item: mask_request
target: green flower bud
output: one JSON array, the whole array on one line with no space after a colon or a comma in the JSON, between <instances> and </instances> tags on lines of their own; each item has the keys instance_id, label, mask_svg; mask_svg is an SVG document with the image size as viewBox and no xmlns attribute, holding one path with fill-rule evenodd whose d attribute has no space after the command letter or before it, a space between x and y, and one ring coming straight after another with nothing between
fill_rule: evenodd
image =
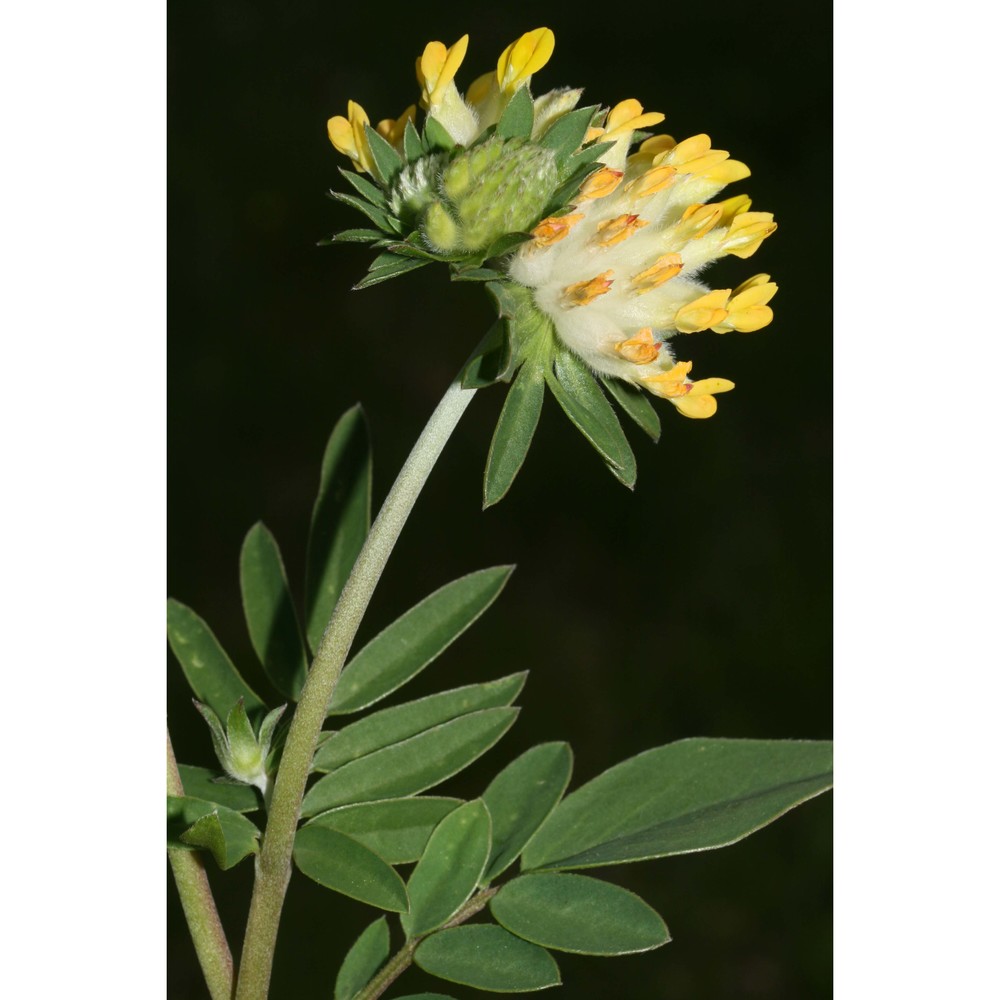
<instances>
[{"instance_id":1,"label":"green flower bud","mask_svg":"<svg viewBox=\"0 0 1000 1000\"><path fill-rule=\"evenodd\" d=\"M452 211L446 213L432 205L425 216L423 226L424 235L432 245L447 251L458 248L470 252L486 249L502 235L528 230L538 221L558 184L559 177L554 153L547 148L536 146L519 139L505 139L495 136L477 146L459 153L445 168L441 176L440 189Z\"/></svg>"},{"instance_id":2,"label":"green flower bud","mask_svg":"<svg viewBox=\"0 0 1000 1000\"><path fill-rule=\"evenodd\" d=\"M209 726L217 758L225 773L236 781L258 787L264 795L268 796L270 780L267 768L267 761L276 726L287 706L282 706L271 711L262 722L259 733L255 735L241 698L229 713L225 731L218 717L212 709L195 701L195 706Z\"/></svg>"}]
</instances>

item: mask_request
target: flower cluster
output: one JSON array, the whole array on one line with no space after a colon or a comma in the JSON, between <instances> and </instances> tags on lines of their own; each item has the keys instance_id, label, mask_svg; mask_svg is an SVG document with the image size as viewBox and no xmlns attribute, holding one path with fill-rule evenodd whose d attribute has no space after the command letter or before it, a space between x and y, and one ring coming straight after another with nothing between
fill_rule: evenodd
<instances>
[{"instance_id":1,"label":"flower cluster","mask_svg":"<svg viewBox=\"0 0 1000 1000\"><path fill-rule=\"evenodd\" d=\"M713 289L698 278L711 262L727 255L749 258L776 228L771 213L753 211L745 194L714 201L725 186L750 176L748 168L701 134L680 141L646 132L665 118L630 98L609 108L577 108L583 91L564 87L532 99L529 87L532 76L547 63L554 49L554 33L543 27L522 36L501 53L495 70L478 78L461 95L454 80L467 52L467 35L451 46L431 41L415 63L424 125L418 133L416 105L372 128L362 106L349 101L347 117L331 117L328 127L331 143L376 183L346 174L361 197L337 195L364 211L379 229L350 231L341 238L371 241L382 250L363 286L435 260L447 261L457 279L490 281L496 298L500 285L517 294L523 307L506 315L513 367L528 361L550 365L558 352L571 352L594 374L624 381L668 400L686 417L703 418L716 413L715 394L734 388L724 378L690 379L691 361L678 361L670 342L695 332L752 332L773 319L769 303L778 289L767 274L755 274L734 289Z\"/></svg>"}]
</instances>

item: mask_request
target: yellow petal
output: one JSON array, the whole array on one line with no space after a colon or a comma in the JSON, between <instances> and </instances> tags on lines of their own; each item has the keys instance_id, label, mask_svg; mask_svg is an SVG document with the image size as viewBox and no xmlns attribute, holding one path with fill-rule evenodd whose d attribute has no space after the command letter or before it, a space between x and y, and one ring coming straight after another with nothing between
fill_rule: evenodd
<instances>
[{"instance_id":1,"label":"yellow petal","mask_svg":"<svg viewBox=\"0 0 1000 1000\"><path fill-rule=\"evenodd\" d=\"M630 132L653 125L659 124L665 117L662 113L654 112L643 113L642 105L636 99L629 99L618 104L609 112L605 125L606 131L602 137L602 141L609 141L616 140Z\"/></svg>"},{"instance_id":2,"label":"yellow petal","mask_svg":"<svg viewBox=\"0 0 1000 1000\"><path fill-rule=\"evenodd\" d=\"M689 240L699 239L717 226L722 216L723 210L721 205L716 204L700 205L696 204L688 207L682 215L681 219L674 228L674 235L676 239Z\"/></svg>"},{"instance_id":3,"label":"yellow petal","mask_svg":"<svg viewBox=\"0 0 1000 1000\"><path fill-rule=\"evenodd\" d=\"M543 27L526 33L505 49L498 60L496 78L499 85L505 92L512 92L529 79L531 75L545 66L551 57L554 50L554 33L549 29Z\"/></svg>"},{"instance_id":4,"label":"yellow petal","mask_svg":"<svg viewBox=\"0 0 1000 1000\"><path fill-rule=\"evenodd\" d=\"M723 211L718 221L718 225L723 226L729 226L737 215L747 212L752 203L750 198L745 195L737 195L716 203Z\"/></svg>"},{"instance_id":5,"label":"yellow petal","mask_svg":"<svg viewBox=\"0 0 1000 1000\"><path fill-rule=\"evenodd\" d=\"M605 123L605 128L611 130L642 114L643 108L640 102L635 99L628 99L617 104L609 111Z\"/></svg>"},{"instance_id":6,"label":"yellow petal","mask_svg":"<svg viewBox=\"0 0 1000 1000\"><path fill-rule=\"evenodd\" d=\"M603 167L588 177L583 183L577 196L576 201L602 198L613 192L619 184L623 176L623 172L607 167Z\"/></svg>"},{"instance_id":7,"label":"yellow petal","mask_svg":"<svg viewBox=\"0 0 1000 1000\"><path fill-rule=\"evenodd\" d=\"M692 367L693 362L677 362L670 370L649 376L643 376L641 380L649 391L662 398L673 399L687 394L689 390L686 378Z\"/></svg>"},{"instance_id":8,"label":"yellow petal","mask_svg":"<svg viewBox=\"0 0 1000 1000\"><path fill-rule=\"evenodd\" d=\"M678 168L689 161L694 160L707 154L711 148L711 140L707 134L700 134L684 140L675 146L669 156L669 162Z\"/></svg>"},{"instance_id":9,"label":"yellow petal","mask_svg":"<svg viewBox=\"0 0 1000 1000\"><path fill-rule=\"evenodd\" d=\"M658 342L653 336L651 327L644 327L633 337L615 344L615 351L626 360L634 364L640 365L650 363L656 359L662 347L662 343Z\"/></svg>"},{"instance_id":10,"label":"yellow petal","mask_svg":"<svg viewBox=\"0 0 1000 1000\"><path fill-rule=\"evenodd\" d=\"M706 330L721 323L727 316L726 304L730 293L729 289L711 291L695 299L679 309L674 318L674 325L680 333L692 333Z\"/></svg>"},{"instance_id":11,"label":"yellow petal","mask_svg":"<svg viewBox=\"0 0 1000 1000\"><path fill-rule=\"evenodd\" d=\"M672 183L677 173L675 168L666 164L648 170L639 177L629 183L625 190L635 198L644 198L662 191Z\"/></svg>"},{"instance_id":12,"label":"yellow petal","mask_svg":"<svg viewBox=\"0 0 1000 1000\"><path fill-rule=\"evenodd\" d=\"M689 388L688 397L695 397L704 396L708 394L726 392L735 388L735 383L727 379L715 377L696 381L690 384Z\"/></svg>"},{"instance_id":13,"label":"yellow petal","mask_svg":"<svg viewBox=\"0 0 1000 1000\"><path fill-rule=\"evenodd\" d=\"M735 216L723 245L724 251L745 259L754 253L764 239L775 231L777 226L773 221L773 214L762 212L745 212Z\"/></svg>"},{"instance_id":14,"label":"yellow petal","mask_svg":"<svg viewBox=\"0 0 1000 1000\"><path fill-rule=\"evenodd\" d=\"M466 99L468 103L477 105L483 103L488 96L493 85L495 77L494 73L490 72L479 77L471 84L466 92Z\"/></svg>"},{"instance_id":15,"label":"yellow petal","mask_svg":"<svg viewBox=\"0 0 1000 1000\"><path fill-rule=\"evenodd\" d=\"M401 146L406 123L415 121L416 113L416 106L411 104L398 119L385 119L380 121L375 130L393 146Z\"/></svg>"},{"instance_id":16,"label":"yellow petal","mask_svg":"<svg viewBox=\"0 0 1000 1000\"><path fill-rule=\"evenodd\" d=\"M634 275L632 279L632 285L637 294L644 294L658 287L679 274L683 266L681 255L677 253L668 253L658 258L652 266Z\"/></svg>"},{"instance_id":17,"label":"yellow petal","mask_svg":"<svg viewBox=\"0 0 1000 1000\"><path fill-rule=\"evenodd\" d=\"M609 247L621 243L639 229L645 227L648 223L635 214L624 214L599 224L593 241L595 245L602 247Z\"/></svg>"},{"instance_id":18,"label":"yellow petal","mask_svg":"<svg viewBox=\"0 0 1000 1000\"><path fill-rule=\"evenodd\" d=\"M328 137L337 151L354 159L356 158L356 149L354 141L353 129L348 119L342 116L333 116L328 121Z\"/></svg>"},{"instance_id":19,"label":"yellow petal","mask_svg":"<svg viewBox=\"0 0 1000 1000\"><path fill-rule=\"evenodd\" d=\"M417 78L422 88L422 103L424 107L431 107L440 101L447 87L453 80L466 54L469 35L465 35L449 48L439 41L432 41L426 45L423 53L417 60Z\"/></svg>"},{"instance_id":20,"label":"yellow petal","mask_svg":"<svg viewBox=\"0 0 1000 1000\"><path fill-rule=\"evenodd\" d=\"M611 276L614 270L608 270L591 279L574 283L566 287L563 292L565 298L570 306L583 306L588 304L609 291L613 282Z\"/></svg>"},{"instance_id":21,"label":"yellow petal","mask_svg":"<svg viewBox=\"0 0 1000 1000\"><path fill-rule=\"evenodd\" d=\"M706 154L682 161L673 160L673 164L677 168L679 173L695 175L705 173L728 159L728 152L721 150L709 150Z\"/></svg>"},{"instance_id":22,"label":"yellow petal","mask_svg":"<svg viewBox=\"0 0 1000 1000\"><path fill-rule=\"evenodd\" d=\"M684 396L669 399L683 416L694 419L705 419L714 415L717 410L717 402L713 395L693 396L689 394Z\"/></svg>"},{"instance_id":23,"label":"yellow petal","mask_svg":"<svg viewBox=\"0 0 1000 1000\"><path fill-rule=\"evenodd\" d=\"M722 185L727 185L746 178L750 176L751 172L748 166L740 161L728 159L702 172L703 177L715 183Z\"/></svg>"},{"instance_id":24,"label":"yellow petal","mask_svg":"<svg viewBox=\"0 0 1000 1000\"><path fill-rule=\"evenodd\" d=\"M551 246L566 237L574 226L585 217L581 212L567 215L550 217L543 220L531 231L536 246L543 247Z\"/></svg>"}]
</instances>

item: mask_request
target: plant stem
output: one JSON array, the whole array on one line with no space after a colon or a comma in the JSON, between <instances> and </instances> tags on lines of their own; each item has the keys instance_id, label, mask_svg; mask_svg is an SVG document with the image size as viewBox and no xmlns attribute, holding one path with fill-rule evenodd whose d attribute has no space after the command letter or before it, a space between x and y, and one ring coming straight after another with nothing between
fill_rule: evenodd
<instances>
[{"instance_id":1,"label":"plant stem","mask_svg":"<svg viewBox=\"0 0 1000 1000\"><path fill-rule=\"evenodd\" d=\"M200 852L168 847L168 857L192 939L212 1000L231 1000L233 986L233 960L216 907ZM167 735L167 794L175 796L185 795L168 730Z\"/></svg>"},{"instance_id":2,"label":"plant stem","mask_svg":"<svg viewBox=\"0 0 1000 1000\"><path fill-rule=\"evenodd\" d=\"M407 942L404 946L356 996L354 1000L375 1000L382 995L403 972L411 965L418 946L427 935L423 935ZM460 925L482 910L499 890L499 886L483 890L471 898L442 929L446 929Z\"/></svg>"},{"instance_id":3,"label":"plant stem","mask_svg":"<svg viewBox=\"0 0 1000 1000\"><path fill-rule=\"evenodd\" d=\"M447 441L476 391L463 389L458 378L448 388L417 441L388 494L347 581L319 645L288 732L276 780L260 855L256 860L256 875L237 985L236 1000L264 1000L267 996L280 916L291 871L292 850L305 787L320 730L326 718L330 700L359 625L389 557L418 496Z\"/></svg>"}]
</instances>

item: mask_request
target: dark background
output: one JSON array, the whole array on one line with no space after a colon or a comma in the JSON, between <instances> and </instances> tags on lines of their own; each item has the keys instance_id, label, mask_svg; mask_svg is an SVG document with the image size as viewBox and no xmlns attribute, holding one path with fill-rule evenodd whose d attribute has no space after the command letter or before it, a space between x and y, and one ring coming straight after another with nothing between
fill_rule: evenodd
<instances>
[{"instance_id":1,"label":"dark background","mask_svg":"<svg viewBox=\"0 0 1000 1000\"><path fill-rule=\"evenodd\" d=\"M460 86L493 67L502 48L524 31L544 24L556 31L556 55L534 81L535 94L562 85L586 86L585 102L612 104L629 96L668 116L661 128L679 139L704 131L754 172L725 193L749 192L757 209L773 211L781 228L750 261L729 258L711 272L712 287L728 287L762 270L780 285L774 325L752 335L698 335L683 342L696 377L725 376L738 383L710 421L687 421L661 401L664 435L656 446L628 425L639 462L638 488L631 494L613 479L548 397L534 446L509 498L486 513L479 511L482 469L503 391L482 391L457 430L401 538L359 638L363 641L432 589L467 571L509 561L519 567L494 609L395 701L531 668L519 723L497 747L446 789L472 798L512 757L541 740L568 739L576 754L574 786L636 752L686 736L831 737L831 42L827 5L608 6L599 18L577 4L537 3L529 13L492 6L340 4L302 0L284 4L213 0L169 4L169 592L204 615L254 687L265 689L242 625L236 564L243 533L260 517L278 535L297 596L303 571L306 528L325 440L339 413L360 399L372 425L377 505L454 371L491 320L491 307L480 287L449 284L445 270L431 267L361 293L349 291L372 255L360 247L315 248L317 238L362 218L322 196L340 181L324 123L354 98L376 119L397 115L418 96L412 64L426 41L472 35ZM605 875L641 894L666 917L675 941L656 952L616 959L558 956L568 997L820 999L831 994L831 798L826 795L731 849L611 869ZM330 997L338 961L375 912L295 876L287 902L275 970L273 997ZM211 745L175 663L170 664L167 707L179 759L211 766ZM170 997L207 997L170 888ZM231 941L242 938L252 865L212 879ZM413 971L389 995L440 989L459 997L482 996Z\"/></svg>"}]
</instances>

